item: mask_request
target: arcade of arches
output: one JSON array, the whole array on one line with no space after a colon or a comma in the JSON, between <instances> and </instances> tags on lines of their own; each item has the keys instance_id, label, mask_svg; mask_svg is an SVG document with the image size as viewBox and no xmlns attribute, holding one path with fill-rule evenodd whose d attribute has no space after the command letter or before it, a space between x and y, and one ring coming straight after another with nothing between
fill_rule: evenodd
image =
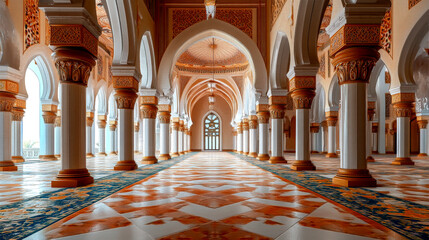
<instances>
[{"instance_id":1,"label":"arcade of arches","mask_svg":"<svg viewBox=\"0 0 429 240\"><path fill-rule=\"evenodd\" d=\"M429 16L429 0L149 0L0 0L0 239L330 239L429 239Z\"/></svg>"}]
</instances>

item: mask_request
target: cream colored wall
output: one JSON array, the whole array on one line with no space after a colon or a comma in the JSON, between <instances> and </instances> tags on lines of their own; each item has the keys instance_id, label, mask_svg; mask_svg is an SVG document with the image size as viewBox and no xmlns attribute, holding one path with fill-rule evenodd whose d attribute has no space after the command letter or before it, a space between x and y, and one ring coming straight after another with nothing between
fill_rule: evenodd
<instances>
[{"instance_id":1,"label":"cream colored wall","mask_svg":"<svg viewBox=\"0 0 429 240\"><path fill-rule=\"evenodd\" d=\"M191 117L193 124L191 127L191 150L198 151L202 150L202 125L203 117L210 111L208 105L208 98L207 96L200 99L195 105L191 113ZM216 97L216 99L213 110L218 113L221 119L222 141L222 150L233 150L233 134L232 136L233 129L230 123L232 118L231 110L226 101L220 97Z\"/></svg>"}]
</instances>

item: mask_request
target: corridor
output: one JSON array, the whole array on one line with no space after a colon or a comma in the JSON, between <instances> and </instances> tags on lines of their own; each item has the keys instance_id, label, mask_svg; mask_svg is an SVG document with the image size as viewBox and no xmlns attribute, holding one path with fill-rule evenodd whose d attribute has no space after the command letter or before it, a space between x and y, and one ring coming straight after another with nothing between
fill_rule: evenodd
<instances>
[{"instance_id":1,"label":"corridor","mask_svg":"<svg viewBox=\"0 0 429 240\"><path fill-rule=\"evenodd\" d=\"M315 193L260 168L234 154L228 153L198 153L185 155L178 163L115 193L67 217L28 237L28 239L198 239L401 239L405 238L376 222ZM67 191L83 194L90 191L90 185L87 192L85 187ZM174 159L145 167L151 167L175 161ZM130 175L136 174L136 171L123 173ZM270 167L279 165L265 164ZM282 165L283 170L288 168Z\"/></svg>"}]
</instances>

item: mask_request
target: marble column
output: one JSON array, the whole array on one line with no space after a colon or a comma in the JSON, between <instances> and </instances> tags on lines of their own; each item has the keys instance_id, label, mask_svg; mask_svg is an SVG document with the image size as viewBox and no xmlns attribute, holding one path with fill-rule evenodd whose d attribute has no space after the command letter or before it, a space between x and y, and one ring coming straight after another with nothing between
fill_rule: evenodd
<instances>
[{"instance_id":1,"label":"marble column","mask_svg":"<svg viewBox=\"0 0 429 240\"><path fill-rule=\"evenodd\" d=\"M378 122L373 122L372 125L371 129L372 133L372 153L374 154L378 153Z\"/></svg>"},{"instance_id":2,"label":"marble column","mask_svg":"<svg viewBox=\"0 0 429 240\"><path fill-rule=\"evenodd\" d=\"M244 155L248 155L249 153L249 119L247 118L243 118L242 122L243 138L243 153Z\"/></svg>"},{"instance_id":3,"label":"marble column","mask_svg":"<svg viewBox=\"0 0 429 240\"><path fill-rule=\"evenodd\" d=\"M317 140L317 134L319 133L320 129L320 127L318 123L311 123L310 127L311 137L311 152L312 154L319 153L318 149L317 148L318 141Z\"/></svg>"},{"instance_id":4,"label":"marble column","mask_svg":"<svg viewBox=\"0 0 429 240\"><path fill-rule=\"evenodd\" d=\"M86 157L90 158L95 156L92 151L92 139L93 137L92 132L92 128L94 121L94 113L92 112L87 112L86 115Z\"/></svg>"},{"instance_id":5,"label":"marble column","mask_svg":"<svg viewBox=\"0 0 429 240\"><path fill-rule=\"evenodd\" d=\"M62 140L61 133L61 120L60 109L57 114L57 115L54 126L55 128L55 157L59 159L60 157L61 159L61 138Z\"/></svg>"},{"instance_id":6,"label":"marble column","mask_svg":"<svg viewBox=\"0 0 429 240\"><path fill-rule=\"evenodd\" d=\"M42 105L42 110L43 114L42 115L45 125L45 131L43 135L46 139L46 143L43 150L42 148L41 150L44 154L38 156L42 160L46 160L51 161L58 160L55 156L55 129L54 131L55 125L54 127L56 117L57 107L56 105L49 104L46 104Z\"/></svg>"},{"instance_id":7,"label":"marble column","mask_svg":"<svg viewBox=\"0 0 429 240\"><path fill-rule=\"evenodd\" d=\"M142 96L142 105L140 106L141 114L143 120L144 144L144 149L142 163L145 164L154 164L158 162L157 158L155 156L156 140L155 138L156 134L155 130L156 126L156 119L158 108L157 109L158 102L158 98L155 96Z\"/></svg>"},{"instance_id":8,"label":"marble column","mask_svg":"<svg viewBox=\"0 0 429 240\"><path fill-rule=\"evenodd\" d=\"M171 157L169 153L170 147L170 123L171 113L170 115L171 109L171 105L167 104L161 104L159 105L158 105L160 129L160 154L158 158L160 160L167 160L171 159Z\"/></svg>"},{"instance_id":9,"label":"marble column","mask_svg":"<svg viewBox=\"0 0 429 240\"><path fill-rule=\"evenodd\" d=\"M0 90L0 171L17 171L17 167L12 160L11 149L12 151L12 133L11 129L12 125L12 109L16 99L15 94L19 91L6 91ZM19 88L18 83L12 81L6 80L0 80L6 86L6 82L18 88Z\"/></svg>"},{"instance_id":10,"label":"marble column","mask_svg":"<svg viewBox=\"0 0 429 240\"><path fill-rule=\"evenodd\" d=\"M171 149L171 157L177 157L179 156L178 147L178 134L180 126L180 124L177 119L173 119L172 129L172 133L171 144L172 144Z\"/></svg>"},{"instance_id":11,"label":"marble column","mask_svg":"<svg viewBox=\"0 0 429 240\"><path fill-rule=\"evenodd\" d=\"M428 134L428 128L427 130L428 121L426 120L421 119L421 117L418 117L418 124L420 131L420 152L418 156L419 157L427 157L428 155L428 148L427 150L428 144L428 138L427 140Z\"/></svg>"},{"instance_id":12,"label":"marble column","mask_svg":"<svg viewBox=\"0 0 429 240\"><path fill-rule=\"evenodd\" d=\"M117 140L116 142L116 135L117 121L113 121L115 120L109 122L110 138L110 143L111 151L109 155L114 156L118 155L117 154L116 149Z\"/></svg>"},{"instance_id":13,"label":"marble column","mask_svg":"<svg viewBox=\"0 0 429 240\"><path fill-rule=\"evenodd\" d=\"M106 135L105 137L106 128L105 130L107 123L107 119L106 115L99 115L98 118L98 125L99 143L99 150L97 154L99 156L107 156L106 152L105 143Z\"/></svg>"},{"instance_id":14,"label":"marble column","mask_svg":"<svg viewBox=\"0 0 429 240\"><path fill-rule=\"evenodd\" d=\"M370 155L372 155L372 122L374 117L375 111L375 106L376 102L370 101L368 101L367 106L367 127L366 129L367 133L366 144L367 142L366 151L366 158L367 162L375 162L374 158Z\"/></svg>"},{"instance_id":15,"label":"marble column","mask_svg":"<svg viewBox=\"0 0 429 240\"><path fill-rule=\"evenodd\" d=\"M12 111L12 160L14 163L18 163L25 162L25 160L22 156L22 122L24 115L24 110L25 109L21 108L14 107ZM18 99L17 102L19 101Z\"/></svg>"},{"instance_id":16,"label":"marble column","mask_svg":"<svg viewBox=\"0 0 429 240\"><path fill-rule=\"evenodd\" d=\"M333 63L337 70L338 79L341 90L341 105L340 114L343 119L340 123L343 133L340 140L341 158L340 168L332 183L348 187L367 187L376 186L376 181L371 175L367 168L366 154L367 140L367 87L372 69L379 58L378 47L352 47L333 53Z\"/></svg>"},{"instance_id":17,"label":"marble column","mask_svg":"<svg viewBox=\"0 0 429 240\"><path fill-rule=\"evenodd\" d=\"M288 163L283 156L283 132L284 125L283 121L285 112L284 107L285 109L286 97L284 96L272 96L269 98L270 104L269 108L270 112L270 116L272 120L271 141L271 154L269 162L273 164L284 163Z\"/></svg>"},{"instance_id":18,"label":"marble column","mask_svg":"<svg viewBox=\"0 0 429 240\"><path fill-rule=\"evenodd\" d=\"M242 124L240 121L237 125L237 153L242 154L243 152L243 135Z\"/></svg>"},{"instance_id":19,"label":"marble column","mask_svg":"<svg viewBox=\"0 0 429 240\"><path fill-rule=\"evenodd\" d=\"M330 111L325 113L328 129L328 152L326 155L327 158L337 158L338 156L336 150L337 149L336 142L336 126L338 118L338 112L336 111Z\"/></svg>"},{"instance_id":20,"label":"marble column","mask_svg":"<svg viewBox=\"0 0 429 240\"><path fill-rule=\"evenodd\" d=\"M135 154L139 154L140 153L139 150L139 136L140 126L139 122L134 122L134 152Z\"/></svg>"},{"instance_id":21,"label":"marble column","mask_svg":"<svg viewBox=\"0 0 429 240\"><path fill-rule=\"evenodd\" d=\"M256 158L258 157L258 153L257 136L257 132L258 120L256 115L252 115L250 116L249 125L250 141L249 152L249 156Z\"/></svg>"},{"instance_id":22,"label":"marble column","mask_svg":"<svg viewBox=\"0 0 429 240\"><path fill-rule=\"evenodd\" d=\"M122 171L123 170L127 171L137 169L137 165L134 159L134 108L137 97L137 88L127 86L138 86L138 80L133 76L114 76L113 80L115 88L115 93L114 97L118 107L118 116L117 137L119 138L118 147L118 161L114 167L114 170Z\"/></svg>"},{"instance_id":23,"label":"marble column","mask_svg":"<svg viewBox=\"0 0 429 240\"><path fill-rule=\"evenodd\" d=\"M234 129L232 133L233 137L233 147L232 152L236 152L237 150L237 132L235 126Z\"/></svg>"},{"instance_id":24,"label":"marble column","mask_svg":"<svg viewBox=\"0 0 429 240\"><path fill-rule=\"evenodd\" d=\"M414 165L414 163L410 157L410 118L412 114L412 109L413 107L412 102L414 99L414 93L399 93L392 96L392 100L394 108L397 118L397 155L395 159L392 163L394 165Z\"/></svg>"},{"instance_id":25,"label":"marble column","mask_svg":"<svg viewBox=\"0 0 429 240\"><path fill-rule=\"evenodd\" d=\"M326 136L327 122L325 121L324 120L321 124L320 130L321 132L321 136L322 142L321 147L322 151L321 154L327 154L327 145Z\"/></svg>"},{"instance_id":26,"label":"marble column","mask_svg":"<svg viewBox=\"0 0 429 240\"><path fill-rule=\"evenodd\" d=\"M315 85L315 77L309 76L295 76L289 81L296 87L291 89L292 91L291 96L293 99L296 111L296 147L295 160L290 168L293 170L299 171L308 170L316 170L316 168L310 159L310 115L311 105L316 92L314 91ZM304 88L308 86L310 88Z\"/></svg>"},{"instance_id":27,"label":"marble column","mask_svg":"<svg viewBox=\"0 0 429 240\"><path fill-rule=\"evenodd\" d=\"M258 104L257 107L257 113L259 128L259 149L258 159L262 161L266 161L270 159L270 157L268 154L268 145L269 131L268 133L269 125L269 116L270 118L269 105L267 104Z\"/></svg>"}]
</instances>

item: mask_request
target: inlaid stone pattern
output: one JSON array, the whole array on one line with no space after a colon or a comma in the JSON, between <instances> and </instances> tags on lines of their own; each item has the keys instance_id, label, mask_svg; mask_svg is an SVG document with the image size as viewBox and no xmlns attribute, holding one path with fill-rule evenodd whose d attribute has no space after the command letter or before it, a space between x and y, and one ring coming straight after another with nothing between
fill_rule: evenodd
<instances>
[{"instance_id":1,"label":"inlaid stone pattern","mask_svg":"<svg viewBox=\"0 0 429 240\"><path fill-rule=\"evenodd\" d=\"M410 9L416 5L420 2L422 1L420 0L409 0L408 3L408 8Z\"/></svg>"},{"instance_id":2,"label":"inlaid stone pattern","mask_svg":"<svg viewBox=\"0 0 429 240\"><path fill-rule=\"evenodd\" d=\"M271 27L275 23L282 10L283 6L284 7L286 0L272 0L271 3L271 13L272 11Z\"/></svg>"},{"instance_id":3,"label":"inlaid stone pattern","mask_svg":"<svg viewBox=\"0 0 429 240\"><path fill-rule=\"evenodd\" d=\"M25 0L25 4L24 9L25 9L24 24L24 35L25 39L24 43L25 45L25 49L27 49L32 45L40 43L40 18L38 4L39 0Z\"/></svg>"},{"instance_id":4,"label":"inlaid stone pattern","mask_svg":"<svg viewBox=\"0 0 429 240\"><path fill-rule=\"evenodd\" d=\"M391 9L389 9L386 13L382 21L380 29L380 45L384 50L388 52L391 57L392 55L392 22Z\"/></svg>"},{"instance_id":5,"label":"inlaid stone pattern","mask_svg":"<svg viewBox=\"0 0 429 240\"><path fill-rule=\"evenodd\" d=\"M252 8L236 8L232 9L218 8L216 11L216 18L223 21L227 22L233 25L238 28L245 33L251 38L254 39L254 34L253 13ZM172 22L172 35L170 39L174 38L187 28L199 22L206 20L206 12L204 8L176 8L171 10Z\"/></svg>"}]
</instances>

